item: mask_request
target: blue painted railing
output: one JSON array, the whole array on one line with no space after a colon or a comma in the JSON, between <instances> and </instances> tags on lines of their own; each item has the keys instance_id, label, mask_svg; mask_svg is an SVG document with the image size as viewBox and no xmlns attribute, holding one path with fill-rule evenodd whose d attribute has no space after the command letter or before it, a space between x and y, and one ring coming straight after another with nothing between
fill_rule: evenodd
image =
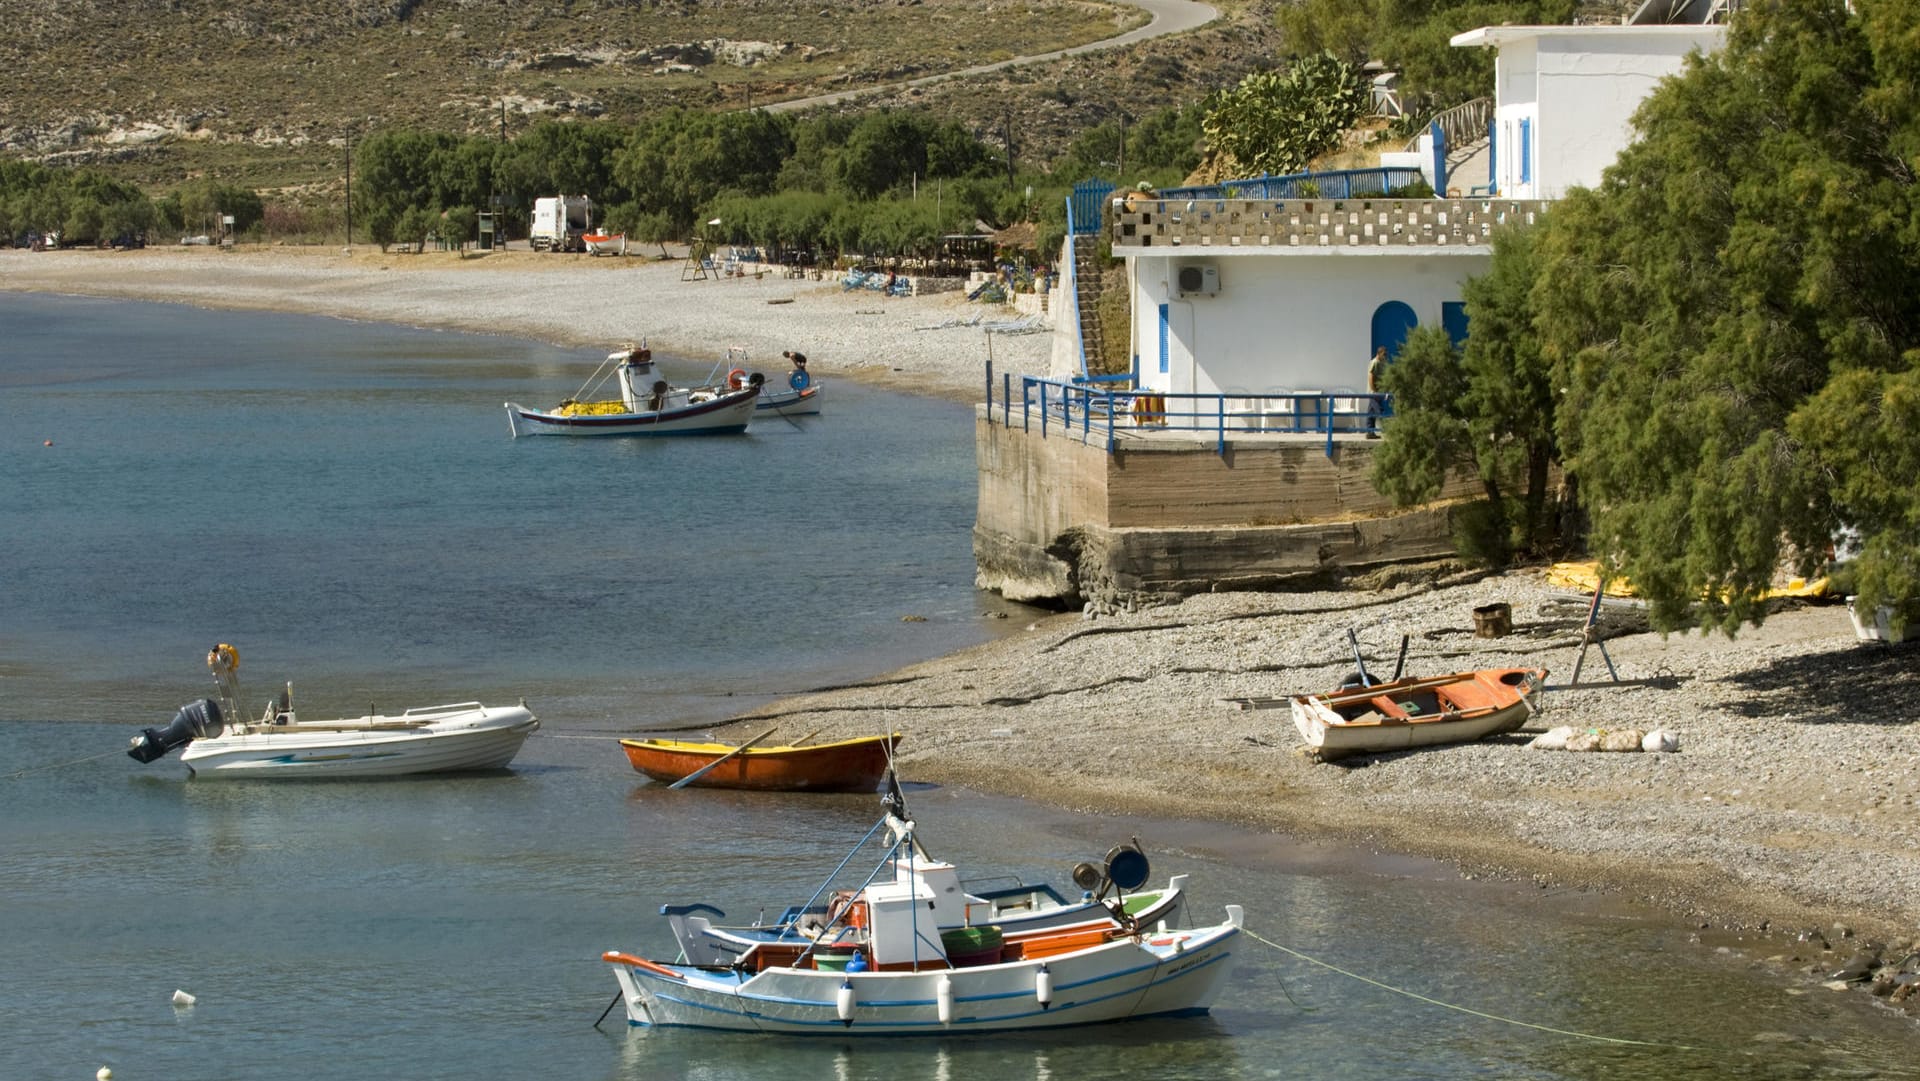
<instances>
[{"instance_id":1,"label":"blue painted railing","mask_svg":"<svg viewBox=\"0 0 1920 1081\"><path fill-rule=\"evenodd\" d=\"M1069 198L1069 237L1079 233L1090 235L1098 234L1102 227L1102 210L1108 198L1115 189L1114 184L1098 179L1076 182Z\"/></svg>"},{"instance_id":2,"label":"blue painted railing","mask_svg":"<svg viewBox=\"0 0 1920 1081\"><path fill-rule=\"evenodd\" d=\"M1228 440L1266 434L1323 436L1327 455L1331 458L1336 436L1377 437L1381 422L1392 414L1389 396L1337 390L1260 394L1170 394L1117 386L1131 379L1124 375L1066 381L1036 376L1021 376L1017 389L1010 374L1002 374L999 392L999 424L1046 436L1053 425L1090 439L1096 431L1103 435L1107 452L1115 450L1117 433L1128 430L1197 432L1212 436L1218 453L1224 453ZM996 403L994 374L989 363L986 382L987 420L993 423Z\"/></svg>"},{"instance_id":3,"label":"blue painted railing","mask_svg":"<svg viewBox=\"0 0 1920 1081\"><path fill-rule=\"evenodd\" d=\"M1201 186L1159 189L1152 194L1159 199L1253 199L1266 200L1311 198L1344 199L1369 196L1384 197L1389 192L1427 182L1419 168L1370 168L1260 177Z\"/></svg>"}]
</instances>

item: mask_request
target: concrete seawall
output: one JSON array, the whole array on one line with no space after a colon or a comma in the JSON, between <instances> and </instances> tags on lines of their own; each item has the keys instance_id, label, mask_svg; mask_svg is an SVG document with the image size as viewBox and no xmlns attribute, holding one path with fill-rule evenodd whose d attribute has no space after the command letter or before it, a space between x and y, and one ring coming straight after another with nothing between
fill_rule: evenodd
<instances>
[{"instance_id":1,"label":"concrete seawall","mask_svg":"<svg viewBox=\"0 0 1920 1081\"><path fill-rule=\"evenodd\" d=\"M1223 589L1301 588L1327 584L1351 572L1389 564L1451 557L1450 504L1477 494L1477 485L1465 478L1453 481L1440 503L1410 510L1397 508L1367 482L1375 444L1356 436L1337 439L1330 457L1324 437L1259 433L1231 440L1222 454L1213 437L1201 433L1131 432L1109 453L1099 430L1086 437L1054 426L1046 433L1003 426L982 407L975 417L978 502L974 538L978 585L1015 600L1038 603L1124 605Z\"/></svg>"}]
</instances>

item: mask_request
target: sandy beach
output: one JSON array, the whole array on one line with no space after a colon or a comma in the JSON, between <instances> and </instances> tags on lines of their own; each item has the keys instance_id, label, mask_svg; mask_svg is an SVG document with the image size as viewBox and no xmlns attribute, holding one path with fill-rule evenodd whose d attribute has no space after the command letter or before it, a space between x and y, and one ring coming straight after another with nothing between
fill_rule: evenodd
<instances>
[{"instance_id":1,"label":"sandy beach","mask_svg":"<svg viewBox=\"0 0 1920 1081\"><path fill-rule=\"evenodd\" d=\"M1856 952L1883 958L1880 994L1904 1002L1893 981L1920 930L1920 758L1903 707L1920 687L1917 647L1858 642L1842 605L1791 605L1735 638L1653 634L1630 603L1605 607L1605 647L1624 685L1550 692L1522 733L1485 742L1322 765L1303 756L1285 708L1240 709L1229 702L1329 689L1355 664L1345 634L1355 630L1375 671L1389 671L1405 634L1411 674L1519 664L1549 668L1552 684L1570 681L1581 646L1587 599L1549 585L1539 568L1488 576L1439 567L1335 594L1213 594L1136 612L1035 615L1024 632L856 685L819 691L757 710L723 733L758 732L773 718L831 737L902 729L906 767L915 779L1028 798L1078 810L1201 818L1286 834L1341 861L1394 852L1446 860L1466 875L1500 877L1552 904L1569 891L1599 894L1696 924L1702 936L1778 965L1786 978L1823 980ZM508 334L588 347L645 337L657 349L699 359L740 344L770 373L786 347L806 351L818 376L855 378L968 402L980 398L989 343L978 323L1016 318L953 294L898 298L785 276L682 282L681 262L493 253L473 259L269 248L255 251L0 252L0 288L295 312ZM1678 753L1585 753L1528 748L1530 738L1557 725L1609 730L1667 728L1680 738ZM996 371L1045 371L1049 334L993 335ZM1513 633L1500 639L1473 637L1471 610L1497 601L1512 605ZM1588 648L1582 686L1610 680L1599 648Z\"/></svg>"},{"instance_id":2,"label":"sandy beach","mask_svg":"<svg viewBox=\"0 0 1920 1081\"><path fill-rule=\"evenodd\" d=\"M422 327L510 335L564 345L603 348L641 339L660 352L695 359L720 358L730 346L744 346L755 367L776 378L786 371L782 350L801 350L818 378L841 376L965 402L981 399L989 350L999 371L1044 372L1052 338L1042 330L988 335L987 328L1028 321L1008 307L968 301L960 291L896 298L871 289L846 290L836 279L788 278L776 270L739 276L684 280L684 248L661 260L656 245L619 258L508 250L483 253L383 254L370 245L344 249L311 247L157 248L125 252L78 250L41 253L0 249L0 287L12 290L93 295L219 308L276 310Z\"/></svg>"}]
</instances>

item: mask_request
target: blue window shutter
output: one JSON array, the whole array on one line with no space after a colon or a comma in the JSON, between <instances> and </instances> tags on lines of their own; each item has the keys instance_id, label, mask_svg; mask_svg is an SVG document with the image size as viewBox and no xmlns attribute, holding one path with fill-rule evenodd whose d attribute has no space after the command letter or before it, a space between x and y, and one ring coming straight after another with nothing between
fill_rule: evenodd
<instances>
[{"instance_id":1,"label":"blue window shutter","mask_svg":"<svg viewBox=\"0 0 1920 1081\"><path fill-rule=\"evenodd\" d=\"M1169 304L1163 303L1158 306L1158 372L1163 373L1169 372Z\"/></svg>"},{"instance_id":2,"label":"blue window shutter","mask_svg":"<svg viewBox=\"0 0 1920 1081\"><path fill-rule=\"evenodd\" d=\"M1520 179L1523 184L1531 181L1531 125L1530 118L1522 118L1519 122L1520 142L1518 163L1520 172Z\"/></svg>"}]
</instances>

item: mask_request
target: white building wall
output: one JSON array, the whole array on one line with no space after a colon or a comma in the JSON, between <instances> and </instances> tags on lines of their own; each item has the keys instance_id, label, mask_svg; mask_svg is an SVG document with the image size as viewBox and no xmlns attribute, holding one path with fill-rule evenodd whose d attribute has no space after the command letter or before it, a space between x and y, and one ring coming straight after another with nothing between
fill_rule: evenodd
<instances>
[{"instance_id":1,"label":"white building wall","mask_svg":"<svg viewBox=\"0 0 1920 1081\"><path fill-rule=\"evenodd\" d=\"M1487 27L1454 37L1455 46L1497 46L1495 175L1501 197L1519 199L1558 198L1575 186L1593 187L1632 137L1631 115L1664 77L1682 72L1687 54L1714 51L1724 42L1725 26L1663 26ZM1532 162L1522 163L1522 120L1528 122L1527 153Z\"/></svg>"},{"instance_id":2,"label":"white building wall","mask_svg":"<svg viewBox=\"0 0 1920 1081\"><path fill-rule=\"evenodd\" d=\"M1134 339L1141 388L1168 393L1255 394L1305 390L1364 389L1376 310L1390 300L1411 306L1420 326L1440 326L1444 302L1460 301L1463 280L1488 271L1491 257L1485 250L1465 255L1404 250L1381 254L1209 257L1195 251L1172 257L1136 256L1133 287ZM1180 297L1173 291L1174 268L1184 262L1210 262L1219 268L1219 295ZM1167 304L1167 371L1160 371L1161 304Z\"/></svg>"}]
</instances>

